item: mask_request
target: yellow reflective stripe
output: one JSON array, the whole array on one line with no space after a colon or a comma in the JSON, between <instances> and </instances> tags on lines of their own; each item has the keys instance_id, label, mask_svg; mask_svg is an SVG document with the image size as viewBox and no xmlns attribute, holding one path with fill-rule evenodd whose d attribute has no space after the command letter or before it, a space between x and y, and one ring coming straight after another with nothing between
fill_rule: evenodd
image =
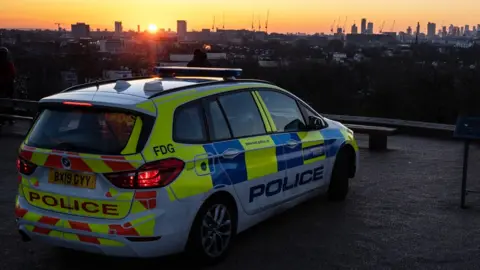
<instances>
[{"instance_id":1,"label":"yellow reflective stripe","mask_svg":"<svg viewBox=\"0 0 480 270\"><path fill-rule=\"evenodd\" d=\"M33 151L32 156L30 161L35 164L38 165L44 165L49 155L50 154L38 152L34 152Z\"/></svg>"},{"instance_id":2,"label":"yellow reflective stripe","mask_svg":"<svg viewBox=\"0 0 480 270\"><path fill-rule=\"evenodd\" d=\"M245 150L245 158L248 180L254 179L278 172L278 165L276 155L276 146L274 142L269 135L260 136L249 138L241 139L239 140Z\"/></svg>"},{"instance_id":3,"label":"yellow reflective stripe","mask_svg":"<svg viewBox=\"0 0 480 270\"><path fill-rule=\"evenodd\" d=\"M340 131L344 137L348 144L352 145L352 146L356 152L359 150L357 143L355 139L352 134L351 134L345 129L340 129Z\"/></svg>"},{"instance_id":4,"label":"yellow reflective stripe","mask_svg":"<svg viewBox=\"0 0 480 270\"><path fill-rule=\"evenodd\" d=\"M137 116L136 119L133 129L126 146L125 147L121 153L123 155L136 153L136 150L143 124L142 120L140 116Z\"/></svg>"},{"instance_id":5,"label":"yellow reflective stripe","mask_svg":"<svg viewBox=\"0 0 480 270\"><path fill-rule=\"evenodd\" d=\"M43 215L40 215L36 213L29 211L23 216L23 219L31 222L38 222L42 216Z\"/></svg>"},{"instance_id":6,"label":"yellow reflective stripe","mask_svg":"<svg viewBox=\"0 0 480 270\"><path fill-rule=\"evenodd\" d=\"M133 215L134 214L146 211L147 210L144 206L143 204L138 201L134 200L136 201L133 201L132 206L130 211Z\"/></svg>"},{"instance_id":7,"label":"yellow reflective stripe","mask_svg":"<svg viewBox=\"0 0 480 270\"><path fill-rule=\"evenodd\" d=\"M318 145L320 145L324 144L324 138L320 132L316 131L311 131L309 132L297 132L297 134L301 140L302 142L302 149L304 149ZM326 152L324 152L324 155L308 159L305 159L305 155L304 158L304 164L311 164L326 159Z\"/></svg>"},{"instance_id":8,"label":"yellow reflective stripe","mask_svg":"<svg viewBox=\"0 0 480 270\"><path fill-rule=\"evenodd\" d=\"M256 90L256 92L258 99L258 100L263 108L264 108L266 118L267 118L270 124L272 132L273 131L277 131L277 129L275 123L272 118L270 113L266 105L261 97L261 96Z\"/></svg>"},{"instance_id":9,"label":"yellow reflective stripe","mask_svg":"<svg viewBox=\"0 0 480 270\"><path fill-rule=\"evenodd\" d=\"M266 110L262 104L263 103L260 103L258 95L256 91L253 91L252 93L256 104L259 110L264 123L267 132L272 132L272 128L271 127L269 118L266 116L265 112Z\"/></svg>"},{"instance_id":10,"label":"yellow reflective stripe","mask_svg":"<svg viewBox=\"0 0 480 270\"><path fill-rule=\"evenodd\" d=\"M166 190L168 194L168 196L170 200L170 201L174 201L176 199L174 194L172 190L171 191L171 187L167 187Z\"/></svg>"},{"instance_id":11,"label":"yellow reflective stripe","mask_svg":"<svg viewBox=\"0 0 480 270\"><path fill-rule=\"evenodd\" d=\"M141 236L150 236L154 235L155 219L155 215L148 215L143 217L142 217L131 222L130 223Z\"/></svg>"},{"instance_id":12,"label":"yellow reflective stripe","mask_svg":"<svg viewBox=\"0 0 480 270\"><path fill-rule=\"evenodd\" d=\"M116 246L120 247L125 245L121 242L113 240L101 238L97 238L100 244L100 245L109 246Z\"/></svg>"},{"instance_id":13,"label":"yellow reflective stripe","mask_svg":"<svg viewBox=\"0 0 480 270\"><path fill-rule=\"evenodd\" d=\"M104 234L108 234L109 232L109 227L108 225L100 224L89 224L89 226L92 232L95 233Z\"/></svg>"},{"instance_id":14,"label":"yellow reflective stripe","mask_svg":"<svg viewBox=\"0 0 480 270\"><path fill-rule=\"evenodd\" d=\"M80 241L79 237L75 234L73 233L68 233L64 232L63 234L63 238L67 240L78 241Z\"/></svg>"},{"instance_id":15,"label":"yellow reflective stripe","mask_svg":"<svg viewBox=\"0 0 480 270\"><path fill-rule=\"evenodd\" d=\"M175 150L175 156L181 157L186 162L184 170L182 172L175 181L170 184L170 186L176 198L180 199L200 194L205 193L213 188L213 184L211 174L208 157L202 145L182 145L178 144L178 146Z\"/></svg>"},{"instance_id":16,"label":"yellow reflective stripe","mask_svg":"<svg viewBox=\"0 0 480 270\"><path fill-rule=\"evenodd\" d=\"M105 164L103 160L99 159L99 156L90 154L79 154L79 155L86 164L95 172L108 173L113 171L110 167Z\"/></svg>"},{"instance_id":17,"label":"yellow reflective stripe","mask_svg":"<svg viewBox=\"0 0 480 270\"><path fill-rule=\"evenodd\" d=\"M63 238L63 233L59 231L55 230L52 230L47 234L52 237Z\"/></svg>"},{"instance_id":18,"label":"yellow reflective stripe","mask_svg":"<svg viewBox=\"0 0 480 270\"><path fill-rule=\"evenodd\" d=\"M150 100L149 101L143 102L136 105L136 107L152 113L152 114L156 114L156 108L154 103Z\"/></svg>"},{"instance_id":19,"label":"yellow reflective stripe","mask_svg":"<svg viewBox=\"0 0 480 270\"><path fill-rule=\"evenodd\" d=\"M133 167L137 168L144 164L142 155L141 154L138 154L134 155L128 155L124 156L125 160L129 162Z\"/></svg>"}]
</instances>

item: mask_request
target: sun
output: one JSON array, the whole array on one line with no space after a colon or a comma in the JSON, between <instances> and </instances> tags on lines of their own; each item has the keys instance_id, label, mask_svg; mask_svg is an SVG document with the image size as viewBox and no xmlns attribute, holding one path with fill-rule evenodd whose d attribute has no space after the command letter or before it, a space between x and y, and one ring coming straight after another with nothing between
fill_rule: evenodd
<instances>
[{"instance_id":1,"label":"sun","mask_svg":"<svg viewBox=\"0 0 480 270\"><path fill-rule=\"evenodd\" d=\"M154 24L150 24L148 27L148 31L151 33L156 33L158 29L158 27Z\"/></svg>"}]
</instances>

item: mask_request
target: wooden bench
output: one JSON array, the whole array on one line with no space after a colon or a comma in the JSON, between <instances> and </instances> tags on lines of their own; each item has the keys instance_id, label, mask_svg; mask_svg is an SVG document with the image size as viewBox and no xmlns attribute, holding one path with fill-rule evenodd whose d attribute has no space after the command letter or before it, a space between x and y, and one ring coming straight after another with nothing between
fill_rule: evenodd
<instances>
[{"instance_id":1,"label":"wooden bench","mask_svg":"<svg viewBox=\"0 0 480 270\"><path fill-rule=\"evenodd\" d=\"M397 130L396 128L392 128L375 126L362 125L348 124L344 124L356 133L367 134L369 135L369 149L374 150L387 150L387 144L388 136L393 135Z\"/></svg>"}]
</instances>

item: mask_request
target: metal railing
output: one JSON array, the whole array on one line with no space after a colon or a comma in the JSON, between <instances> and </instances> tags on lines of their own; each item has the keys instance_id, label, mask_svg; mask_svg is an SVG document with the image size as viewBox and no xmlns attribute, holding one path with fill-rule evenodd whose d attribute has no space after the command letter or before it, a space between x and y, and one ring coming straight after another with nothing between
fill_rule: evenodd
<instances>
[{"instance_id":1,"label":"metal railing","mask_svg":"<svg viewBox=\"0 0 480 270\"><path fill-rule=\"evenodd\" d=\"M455 126L453 125L405 120L384 118L357 116L341 115L327 114L321 114L330 119L344 123L374 126L396 127L401 133L446 137L452 137ZM38 102L33 100L11 99L0 98L0 117L4 118L20 120L32 120L36 113L37 112ZM3 112L6 108L9 112L4 114Z\"/></svg>"}]
</instances>

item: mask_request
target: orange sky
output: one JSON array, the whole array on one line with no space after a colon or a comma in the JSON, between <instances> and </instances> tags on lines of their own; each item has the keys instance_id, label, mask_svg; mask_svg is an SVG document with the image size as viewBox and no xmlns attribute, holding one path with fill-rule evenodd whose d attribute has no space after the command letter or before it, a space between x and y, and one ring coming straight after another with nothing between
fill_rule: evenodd
<instances>
[{"instance_id":1,"label":"orange sky","mask_svg":"<svg viewBox=\"0 0 480 270\"><path fill-rule=\"evenodd\" d=\"M264 27L267 11L270 10L269 32L328 32L332 23L340 17L342 27L347 16L347 32L355 19L358 26L363 16L375 23L374 31L377 32L384 19L386 21L384 31L389 31L394 20L396 20L395 31L404 31L408 25L414 27L419 20L422 26L422 31L426 31L426 22L432 21L437 23L437 29L441 24L474 25L480 24L480 1L476 0L338 0L175 0L162 0L0 0L0 28L55 28L55 22L62 22L68 30L73 22L85 22L90 24L92 29L101 28L113 29L114 20L123 20L124 30L135 29L138 24L144 29L151 23L156 24L160 28L170 28L175 31L177 19L188 20L188 30L212 27L213 17L216 16L217 26L221 27L223 14L225 14L225 27L251 29L252 13L255 13L255 27L258 27L258 14Z\"/></svg>"}]
</instances>

